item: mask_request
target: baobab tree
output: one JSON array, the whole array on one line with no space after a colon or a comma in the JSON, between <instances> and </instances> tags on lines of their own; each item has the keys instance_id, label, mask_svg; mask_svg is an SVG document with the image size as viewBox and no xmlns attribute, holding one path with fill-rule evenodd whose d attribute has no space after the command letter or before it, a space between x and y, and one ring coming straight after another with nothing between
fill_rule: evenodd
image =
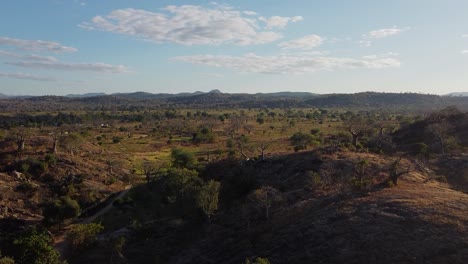
<instances>
[{"instance_id":1,"label":"baobab tree","mask_svg":"<svg viewBox=\"0 0 468 264\"><path fill-rule=\"evenodd\" d=\"M396 160L391 164L389 172L389 180L395 185L397 185L399 177L410 172L410 169L408 168L404 170L401 170L400 168L400 164L402 157L400 157L400 158Z\"/></svg>"}]
</instances>

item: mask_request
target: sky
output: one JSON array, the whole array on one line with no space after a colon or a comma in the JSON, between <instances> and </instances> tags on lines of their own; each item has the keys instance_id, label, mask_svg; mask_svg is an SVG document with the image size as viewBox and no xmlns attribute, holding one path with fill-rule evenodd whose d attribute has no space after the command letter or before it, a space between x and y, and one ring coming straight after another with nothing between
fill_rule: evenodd
<instances>
[{"instance_id":1,"label":"sky","mask_svg":"<svg viewBox=\"0 0 468 264\"><path fill-rule=\"evenodd\" d=\"M228 93L247 93L291 91L318 93L352 93L368 91L383 92L410 92L436 94L468 91L468 0L287 0L242 0L221 2L185 0L4 0L0 4L0 93L10 95L59 95L101 92L108 93L128 93L140 91L155 93L206 92L216 89Z\"/></svg>"}]
</instances>

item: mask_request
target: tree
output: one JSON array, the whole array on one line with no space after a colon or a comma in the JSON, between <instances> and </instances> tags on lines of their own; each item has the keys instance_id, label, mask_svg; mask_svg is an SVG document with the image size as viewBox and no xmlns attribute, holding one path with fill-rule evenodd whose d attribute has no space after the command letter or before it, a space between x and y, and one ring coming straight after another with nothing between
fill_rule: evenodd
<instances>
[{"instance_id":1,"label":"tree","mask_svg":"<svg viewBox=\"0 0 468 264\"><path fill-rule=\"evenodd\" d=\"M171 158L173 167L180 168L189 168L193 166L194 164L194 158L192 153L186 151L179 148L175 148L171 150Z\"/></svg>"},{"instance_id":2,"label":"tree","mask_svg":"<svg viewBox=\"0 0 468 264\"><path fill-rule=\"evenodd\" d=\"M256 206L260 209L264 211L264 213L265 219L269 220L270 218L270 211L272 207L277 205L280 204L283 200L283 195L276 189L270 186L264 186L259 189L255 190L254 192L249 195L249 200Z\"/></svg>"},{"instance_id":3,"label":"tree","mask_svg":"<svg viewBox=\"0 0 468 264\"><path fill-rule=\"evenodd\" d=\"M61 138L60 142L61 144L67 151L72 157L76 151L82 143L82 140L80 136L76 134L69 134L66 136Z\"/></svg>"},{"instance_id":4,"label":"tree","mask_svg":"<svg viewBox=\"0 0 468 264\"><path fill-rule=\"evenodd\" d=\"M154 176L158 174L160 171L165 165L164 163L163 163L159 165L154 162L148 160L144 160L141 165L141 169L142 171L145 176L147 184L148 182L149 184L154 177Z\"/></svg>"},{"instance_id":5,"label":"tree","mask_svg":"<svg viewBox=\"0 0 468 264\"><path fill-rule=\"evenodd\" d=\"M56 251L52 245L52 239L47 233L38 231L37 230L33 230L24 234L18 238L14 240L13 244L15 249L17 253L15 259L21 264L31 263L36 264L57 264L61 263L60 258L59 252Z\"/></svg>"},{"instance_id":6,"label":"tree","mask_svg":"<svg viewBox=\"0 0 468 264\"><path fill-rule=\"evenodd\" d=\"M72 225L66 234L66 238L74 250L83 249L90 246L96 239L97 234L105 228L101 224L93 223L87 224L78 224Z\"/></svg>"},{"instance_id":7,"label":"tree","mask_svg":"<svg viewBox=\"0 0 468 264\"><path fill-rule=\"evenodd\" d=\"M253 263L250 259L246 259L246 260L245 264L270 264L270 262L267 258L257 257L257 259L256 257L254 261L253 259Z\"/></svg>"},{"instance_id":8,"label":"tree","mask_svg":"<svg viewBox=\"0 0 468 264\"><path fill-rule=\"evenodd\" d=\"M15 264L15 263L14 259L13 259L9 257L1 257L0 260L0 264Z\"/></svg>"},{"instance_id":9,"label":"tree","mask_svg":"<svg viewBox=\"0 0 468 264\"><path fill-rule=\"evenodd\" d=\"M220 187L220 183L216 181L212 180L209 180L205 185L201 187L197 196L197 204L203 211L208 218L210 218L218 208L218 200Z\"/></svg>"},{"instance_id":10,"label":"tree","mask_svg":"<svg viewBox=\"0 0 468 264\"><path fill-rule=\"evenodd\" d=\"M261 161L264 161L265 159L265 152L268 148L273 142L261 142L259 147L261 152Z\"/></svg>"},{"instance_id":11,"label":"tree","mask_svg":"<svg viewBox=\"0 0 468 264\"><path fill-rule=\"evenodd\" d=\"M17 150L18 153L22 153L24 151L25 145L25 135L19 132L17 132L15 136L16 138Z\"/></svg>"},{"instance_id":12,"label":"tree","mask_svg":"<svg viewBox=\"0 0 468 264\"><path fill-rule=\"evenodd\" d=\"M43 220L46 225L50 225L58 223L64 220L76 217L80 215L81 209L77 201L72 199L67 196L65 196L47 203L44 207L43 212L44 219Z\"/></svg>"},{"instance_id":13,"label":"tree","mask_svg":"<svg viewBox=\"0 0 468 264\"><path fill-rule=\"evenodd\" d=\"M294 135L290 137L290 141L291 143L294 147L295 152L306 149L308 145L312 143L313 142L313 138L312 135L306 133L300 132L298 132L294 134Z\"/></svg>"},{"instance_id":14,"label":"tree","mask_svg":"<svg viewBox=\"0 0 468 264\"><path fill-rule=\"evenodd\" d=\"M389 179L394 185L398 185L397 184L399 177L410 172L410 170L409 169L403 170L400 169L400 163L402 158L400 156L400 158L394 161L390 167L389 174Z\"/></svg>"},{"instance_id":15,"label":"tree","mask_svg":"<svg viewBox=\"0 0 468 264\"><path fill-rule=\"evenodd\" d=\"M428 129L431 134L435 137L437 142L440 144L442 154L446 154L447 143L446 145L446 140L448 137L450 126L448 123L433 123L428 126Z\"/></svg>"}]
</instances>

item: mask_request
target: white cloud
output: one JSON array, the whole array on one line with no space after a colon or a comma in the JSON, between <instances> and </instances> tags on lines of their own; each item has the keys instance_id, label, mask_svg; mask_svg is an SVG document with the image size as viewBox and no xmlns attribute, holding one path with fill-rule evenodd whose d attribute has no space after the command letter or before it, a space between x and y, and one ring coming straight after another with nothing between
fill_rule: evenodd
<instances>
[{"instance_id":1,"label":"white cloud","mask_svg":"<svg viewBox=\"0 0 468 264\"><path fill-rule=\"evenodd\" d=\"M360 48L361 47L370 47L372 44L372 42L367 40L363 40L359 41Z\"/></svg>"},{"instance_id":2,"label":"white cloud","mask_svg":"<svg viewBox=\"0 0 468 264\"><path fill-rule=\"evenodd\" d=\"M283 28L290 22L302 21L303 17L280 17L262 18L252 11L242 11L212 3L214 6L210 8L190 5L174 6L168 6L158 13L144 10L131 8L114 10L105 16L96 16L88 22L83 22L79 26L86 29L104 31L133 36L158 43L169 42L187 45L212 45L231 44L243 46L248 45L269 43L282 38L281 34L270 29L275 28ZM266 30L261 29L260 22L266 23Z\"/></svg>"},{"instance_id":3,"label":"white cloud","mask_svg":"<svg viewBox=\"0 0 468 264\"><path fill-rule=\"evenodd\" d=\"M468 38L468 34L464 34L466 35L462 35L462 38Z\"/></svg>"},{"instance_id":4,"label":"white cloud","mask_svg":"<svg viewBox=\"0 0 468 264\"><path fill-rule=\"evenodd\" d=\"M468 50L463 50L462 49L461 54L467 55L468 54Z\"/></svg>"},{"instance_id":5,"label":"white cloud","mask_svg":"<svg viewBox=\"0 0 468 264\"><path fill-rule=\"evenodd\" d=\"M205 55L181 56L173 58L173 60L187 62L196 64L234 69L239 71L246 72L276 74L301 74L314 72L322 70L335 70L341 68L347 68L351 69L360 68L377 69L399 67L401 62L391 54L369 56L358 58L343 58L327 57L307 56L283 55L266 57L253 54L249 54L242 56L223 56Z\"/></svg>"},{"instance_id":6,"label":"white cloud","mask_svg":"<svg viewBox=\"0 0 468 264\"><path fill-rule=\"evenodd\" d=\"M129 72L128 67L121 65L114 65L102 63L72 63L50 62L29 62L21 61L19 62L7 62L6 64L12 65L25 68L53 69L54 70L77 71L86 71L106 73L124 73Z\"/></svg>"},{"instance_id":7,"label":"white cloud","mask_svg":"<svg viewBox=\"0 0 468 264\"><path fill-rule=\"evenodd\" d=\"M29 80L40 81L47 81L52 82L56 81L56 79L48 77L44 77L32 75L21 73L10 73L0 72L0 77L12 78L17 79Z\"/></svg>"},{"instance_id":8,"label":"white cloud","mask_svg":"<svg viewBox=\"0 0 468 264\"><path fill-rule=\"evenodd\" d=\"M257 15L257 13L253 11L243 11L243 14L251 16L253 16Z\"/></svg>"},{"instance_id":9,"label":"white cloud","mask_svg":"<svg viewBox=\"0 0 468 264\"><path fill-rule=\"evenodd\" d=\"M0 56L12 58L23 59L21 60L35 61L54 62L58 61L57 60L55 57L47 56L42 56L33 54L29 55L22 55L6 51L2 50L0 50Z\"/></svg>"},{"instance_id":10,"label":"white cloud","mask_svg":"<svg viewBox=\"0 0 468 264\"><path fill-rule=\"evenodd\" d=\"M395 35L399 34L409 29L410 28L404 28L402 29L398 28L394 27L396 28L391 28L374 30L369 32L363 36L364 38L373 39L377 39L384 38Z\"/></svg>"},{"instance_id":11,"label":"white cloud","mask_svg":"<svg viewBox=\"0 0 468 264\"><path fill-rule=\"evenodd\" d=\"M58 53L65 52L75 52L78 50L75 48L61 45L60 43L48 41L36 40L30 40L18 39L6 37L0 37L0 45L13 46L21 49L26 50L41 52L41 51Z\"/></svg>"},{"instance_id":12,"label":"white cloud","mask_svg":"<svg viewBox=\"0 0 468 264\"><path fill-rule=\"evenodd\" d=\"M279 46L284 49L291 49L306 50L310 50L322 45L323 41L324 43L324 38L321 37L317 35L309 35L301 38L281 43L277 46Z\"/></svg>"},{"instance_id":13,"label":"white cloud","mask_svg":"<svg viewBox=\"0 0 468 264\"><path fill-rule=\"evenodd\" d=\"M267 29L278 28L283 29L281 28L285 28L288 24L290 22L297 22L303 20L303 17L300 16L290 17L273 16L269 18L260 17L259 20L265 23Z\"/></svg>"},{"instance_id":14,"label":"white cloud","mask_svg":"<svg viewBox=\"0 0 468 264\"><path fill-rule=\"evenodd\" d=\"M362 35L363 40L359 41L359 45L362 47L369 47L374 43L370 40L373 40L385 38L392 36L398 35L399 34L410 29L409 27L402 28L398 28L394 27L395 28L390 28L374 30Z\"/></svg>"}]
</instances>

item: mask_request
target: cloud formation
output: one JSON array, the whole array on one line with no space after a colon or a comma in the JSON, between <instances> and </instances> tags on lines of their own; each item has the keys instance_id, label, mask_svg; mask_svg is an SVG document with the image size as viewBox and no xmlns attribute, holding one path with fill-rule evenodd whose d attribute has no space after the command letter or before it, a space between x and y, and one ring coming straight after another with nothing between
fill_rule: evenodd
<instances>
[{"instance_id":1,"label":"cloud formation","mask_svg":"<svg viewBox=\"0 0 468 264\"><path fill-rule=\"evenodd\" d=\"M16 47L20 49L39 52L53 52L57 53L72 52L76 52L77 49L73 47L64 46L59 43L55 42L38 40L30 40L18 39L6 37L0 37L0 45L12 46Z\"/></svg>"},{"instance_id":2,"label":"cloud formation","mask_svg":"<svg viewBox=\"0 0 468 264\"><path fill-rule=\"evenodd\" d=\"M461 54L468 55L468 50L463 50L462 49Z\"/></svg>"},{"instance_id":3,"label":"cloud formation","mask_svg":"<svg viewBox=\"0 0 468 264\"><path fill-rule=\"evenodd\" d=\"M0 77L12 78L17 79L29 80L40 81L52 82L56 81L56 79L48 77L45 77L32 75L21 73L10 73L0 72Z\"/></svg>"},{"instance_id":4,"label":"cloud formation","mask_svg":"<svg viewBox=\"0 0 468 264\"><path fill-rule=\"evenodd\" d=\"M57 60L55 57L47 56L42 56L33 54L29 55L23 55L10 52L2 50L0 50L0 56L11 58L22 59L22 60L35 61L54 62L58 61Z\"/></svg>"},{"instance_id":5,"label":"cloud formation","mask_svg":"<svg viewBox=\"0 0 468 264\"><path fill-rule=\"evenodd\" d=\"M322 45L323 41L324 43L324 38L321 37L317 35L309 35L301 38L281 43L277 46L279 46L284 49L289 49L306 50L310 50Z\"/></svg>"},{"instance_id":6,"label":"cloud formation","mask_svg":"<svg viewBox=\"0 0 468 264\"><path fill-rule=\"evenodd\" d=\"M138 9L131 8L114 10L105 16L96 16L88 22L83 22L79 26L86 29L103 31L133 36L158 43L168 42L186 45L213 45L230 44L242 46L269 43L282 38L281 34L270 29L282 29L290 22L296 22L302 20L301 16L291 17L282 17L276 16L269 18L260 17L253 11L239 11L229 7L216 5L211 8L189 5L175 6L171 5L166 7L159 13Z\"/></svg>"},{"instance_id":7,"label":"cloud formation","mask_svg":"<svg viewBox=\"0 0 468 264\"><path fill-rule=\"evenodd\" d=\"M86 71L106 73L124 73L129 72L128 68L123 65L114 65L102 63L73 63L51 62L32 62L21 61L17 62L6 62L6 64L26 68L33 68L54 70L75 71Z\"/></svg>"},{"instance_id":8,"label":"cloud formation","mask_svg":"<svg viewBox=\"0 0 468 264\"><path fill-rule=\"evenodd\" d=\"M265 28L270 29L277 28L281 29L286 27L289 23L290 22L295 22L302 21L303 17L301 16L289 17L273 16L269 18L261 17L260 16L258 20L263 22L266 24Z\"/></svg>"},{"instance_id":9,"label":"cloud formation","mask_svg":"<svg viewBox=\"0 0 468 264\"><path fill-rule=\"evenodd\" d=\"M382 29L371 31L366 34L367 37L371 39L376 39L383 38L391 36L396 35L404 31L403 29L395 28L391 28L389 29Z\"/></svg>"},{"instance_id":10,"label":"cloud formation","mask_svg":"<svg viewBox=\"0 0 468 264\"><path fill-rule=\"evenodd\" d=\"M395 28L390 28L374 30L362 35L363 39L363 40L359 41L360 46L363 47L369 47L373 44L372 40L380 39L385 38L399 34L410 29L411 28L405 27L407 28L399 28L393 27Z\"/></svg>"},{"instance_id":11,"label":"cloud formation","mask_svg":"<svg viewBox=\"0 0 468 264\"><path fill-rule=\"evenodd\" d=\"M401 62L391 54L366 56L359 58L343 58L327 57L305 56L284 55L276 56L259 56L255 54L248 54L243 56L225 56L205 55L181 56L173 58L173 60L187 62L196 64L234 69L239 71L246 72L273 74L302 74L325 70L335 70L341 68L355 69L358 68L377 69L399 67Z\"/></svg>"}]
</instances>

